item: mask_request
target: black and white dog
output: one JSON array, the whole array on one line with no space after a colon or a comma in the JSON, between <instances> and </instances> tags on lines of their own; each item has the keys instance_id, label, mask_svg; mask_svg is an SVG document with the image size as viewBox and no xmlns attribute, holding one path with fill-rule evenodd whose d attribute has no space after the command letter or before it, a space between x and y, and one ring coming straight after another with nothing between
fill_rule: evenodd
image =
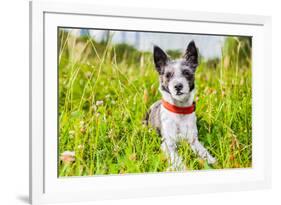
<instances>
[{"instance_id":1,"label":"black and white dog","mask_svg":"<svg viewBox=\"0 0 281 205\"><path fill-rule=\"evenodd\" d=\"M194 98L195 92L194 79L195 81L195 72L198 65L198 53L194 41L191 41L188 45L184 56L180 59L172 60L162 49L157 46L154 46L154 61L157 72L159 73L160 85L159 89L162 95L162 99L154 103L149 110L146 117L146 122L158 131L162 138L162 143L161 148L166 153L169 158L170 165L172 170L184 170L185 166L183 165L181 157L177 153L177 147L176 143L181 139L187 140L193 151L210 164L216 163L216 159L210 155L210 154L203 145L199 142L196 121Z\"/></svg>"}]
</instances>

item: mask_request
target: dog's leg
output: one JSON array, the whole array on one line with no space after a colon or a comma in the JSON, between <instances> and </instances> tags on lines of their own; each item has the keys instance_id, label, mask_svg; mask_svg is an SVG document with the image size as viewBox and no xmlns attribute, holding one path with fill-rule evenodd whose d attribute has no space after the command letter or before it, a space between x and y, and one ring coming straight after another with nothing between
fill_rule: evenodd
<instances>
[{"instance_id":1,"label":"dog's leg","mask_svg":"<svg viewBox=\"0 0 281 205\"><path fill-rule=\"evenodd\" d=\"M178 155L177 150L176 143L171 141L172 140L166 140L161 144L161 148L162 150L166 155L169 159L169 166L171 166L167 169L171 171L175 170L180 171L181 171L185 170L185 166L183 165L182 158Z\"/></svg>"},{"instance_id":2,"label":"dog's leg","mask_svg":"<svg viewBox=\"0 0 281 205\"><path fill-rule=\"evenodd\" d=\"M214 164L216 161L216 159L212 156L211 155L207 150L199 141L197 137L196 137L191 140L189 140L190 145L192 150L197 154L203 159L207 160L208 164Z\"/></svg>"}]
</instances>

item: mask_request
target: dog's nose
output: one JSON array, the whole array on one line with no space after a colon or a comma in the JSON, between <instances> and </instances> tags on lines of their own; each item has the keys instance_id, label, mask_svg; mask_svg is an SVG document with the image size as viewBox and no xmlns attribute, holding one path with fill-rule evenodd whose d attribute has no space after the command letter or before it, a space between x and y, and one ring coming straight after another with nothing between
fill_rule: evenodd
<instances>
[{"instance_id":1,"label":"dog's nose","mask_svg":"<svg viewBox=\"0 0 281 205\"><path fill-rule=\"evenodd\" d=\"M174 86L176 90L177 91L178 91L182 90L183 86L184 85L180 83Z\"/></svg>"}]
</instances>

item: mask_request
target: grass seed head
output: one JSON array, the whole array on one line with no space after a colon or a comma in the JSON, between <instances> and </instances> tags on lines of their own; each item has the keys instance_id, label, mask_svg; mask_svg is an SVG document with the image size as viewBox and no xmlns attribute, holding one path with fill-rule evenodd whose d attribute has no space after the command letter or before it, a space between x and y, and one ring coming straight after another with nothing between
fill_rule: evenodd
<instances>
[{"instance_id":1,"label":"grass seed head","mask_svg":"<svg viewBox=\"0 0 281 205\"><path fill-rule=\"evenodd\" d=\"M137 159L136 153L133 153L129 156L129 160L134 161Z\"/></svg>"},{"instance_id":2,"label":"grass seed head","mask_svg":"<svg viewBox=\"0 0 281 205\"><path fill-rule=\"evenodd\" d=\"M89 71L85 73L85 78L90 79L92 75L93 74Z\"/></svg>"},{"instance_id":3,"label":"grass seed head","mask_svg":"<svg viewBox=\"0 0 281 205\"><path fill-rule=\"evenodd\" d=\"M143 98L145 104L149 103L148 102L149 96L147 89L144 89Z\"/></svg>"}]
</instances>

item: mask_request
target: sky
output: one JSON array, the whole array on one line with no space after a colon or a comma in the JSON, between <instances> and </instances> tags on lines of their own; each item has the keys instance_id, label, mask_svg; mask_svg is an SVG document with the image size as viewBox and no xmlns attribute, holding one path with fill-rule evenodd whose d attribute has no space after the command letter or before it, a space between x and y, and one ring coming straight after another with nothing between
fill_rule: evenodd
<instances>
[{"instance_id":1,"label":"sky","mask_svg":"<svg viewBox=\"0 0 281 205\"><path fill-rule=\"evenodd\" d=\"M174 49L181 50L183 53L188 44L191 40L194 40L200 54L205 58L209 59L217 57L220 58L221 56L221 51L225 38L224 36L204 35L187 34L171 33L147 32L123 31L110 31L110 35L112 35L112 42L117 44L118 43L125 43L129 44L142 51L152 51L153 45L156 45L160 47L164 50ZM66 29L74 35L83 35L88 34L98 42L106 38L108 33L106 30L86 29Z\"/></svg>"}]
</instances>

